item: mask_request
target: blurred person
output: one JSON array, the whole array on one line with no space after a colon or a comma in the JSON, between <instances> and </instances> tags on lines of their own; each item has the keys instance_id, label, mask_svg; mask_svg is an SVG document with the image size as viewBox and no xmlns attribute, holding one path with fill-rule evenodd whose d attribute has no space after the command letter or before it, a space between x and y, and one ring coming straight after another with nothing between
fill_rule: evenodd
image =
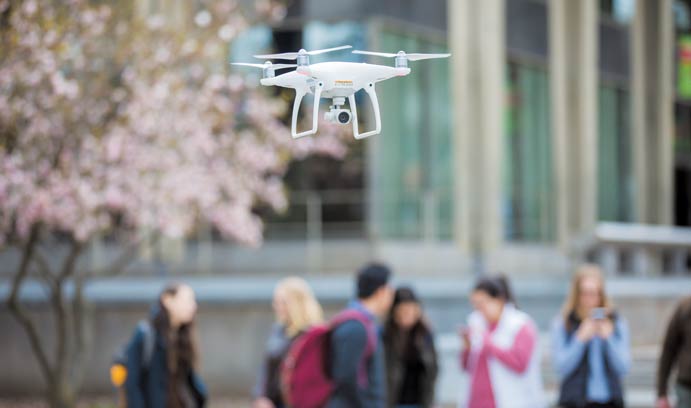
<instances>
[{"instance_id":1,"label":"blurred person","mask_svg":"<svg viewBox=\"0 0 691 408\"><path fill-rule=\"evenodd\" d=\"M564 304L561 315L555 319L551 329L553 362L561 383L560 388L559 405L565 407L624 407L622 382L622 378L628 371L630 364L629 330L626 321L616 313L605 289L605 284L601 270L597 265L586 264L578 268L572 282L569 294Z\"/></svg>"},{"instance_id":2,"label":"blurred person","mask_svg":"<svg viewBox=\"0 0 691 408\"><path fill-rule=\"evenodd\" d=\"M276 321L272 329L266 344L266 354L264 362L260 370L253 394L254 399L253 408L281 408L285 407L281 391L280 377L281 365L290 347L297 338L311 327L323 321L323 312L310 287L304 279L297 277L290 277L282 280L277 284L274 292L272 305L274 310Z\"/></svg>"},{"instance_id":3,"label":"blurred person","mask_svg":"<svg viewBox=\"0 0 691 408\"><path fill-rule=\"evenodd\" d=\"M350 303L347 310L361 314L364 319L354 319L341 323L333 330L331 338L331 362L330 375L334 388L327 405L330 408L382 408L386 406L386 387L384 351L377 319L384 317L391 307L393 296L393 290L389 284L391 273L388 267L377 263L364 266L357 274L357 299ZM372 337L375 341L371 348L369 347Z\"/></svg>"},{"instance_id":4,"label":"blurred person","mask_svg":"<svg viewBox=\"0 0 691 408\"><path fill-rule=\"evenodd\" d=\"M668 383L672 370L676 364L677 371L675 391L677 396L677 407L684 408L691 408L691 297L687 297L679 302L673 315L669 322L664 341L657 374L657 408L667 408L672 407L667 397Z\"/></svg>"},{"instance_id":5,"label":"blurred person","mask_svg":"<svg viewBox=\"0 0 691 408\"><path fill-rule=\"evenodd\" d=\"M517 307L517 302L512 289L508 276L500 272L495 278L500 287L502 292L502 296L507 304Z\"/></svg>"},{"instance_id":6,"label":"blurred person","mask_svg":"<svg viewBox=\"0 0 691 408\"><path fill-rule=\"evenodd\" d=\"M196 372L198 357L195 321L197 306L194 293L189 285L171 282L162 292L152 314L149 329L140 324L137 328L126 349L127 361L127 376L124 384L128 408L187 408L204 407L207 396L206 388ZM144 363L145 338L150 335L145 330L151 330L153 334L153 345L149 362Z\"/></svg>"},{"instance_id":7,"label":"blurred person","mask_svg":"<svg viewBox=\"0 0 691 408\"><path fill-rule=\"evenodd\" d=\"M384 341L387 381L388 407L429 408L433 406L435 391L435 384L438 372L437 355L435 347L433 334L423 314L422 307L414 291L408 287L401 287L396 290L393 303L387 319L384 331Z\"/></svg>"},{"instance_id":8,"label":"blurred person","mask_svg":"<svg viewBox=\"0 0 691 408\"><path fill-rule=\"evenodd\" d=\"M462 408L540 408L545 406L541 375L537 328L530 316L514 307L509 298L515 302L511 293L507 291L507 278L487 278L479 279L471 294L471 301L474 311L469 315L467 327L461 330L463 349L461 356L462 367L469 375L468 389L463 391L458 405Z\"/></svg>"}]
</instances>

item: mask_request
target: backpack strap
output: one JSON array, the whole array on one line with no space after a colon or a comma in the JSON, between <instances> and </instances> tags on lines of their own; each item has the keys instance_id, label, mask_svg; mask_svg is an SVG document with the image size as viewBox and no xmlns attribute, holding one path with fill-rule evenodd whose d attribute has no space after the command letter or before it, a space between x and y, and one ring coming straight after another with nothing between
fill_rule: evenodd
<instances>
[{"instance_id":1,"label":"backpack strap","mask_svg":"<svg viewBox=\"0 0 691 408\"><path fill-rule=\"evenodd\" d=\"M371 321L369 317L360 311L352 309L346 309L335 316L330 322L330 326L332 330L344 323L350 321L355 320L362 323L367 333L367 342L365 352L359 366L358 375L358 381L362 387L367 387L369 382L367 371L367 363L373 355L378 343L378 338L377 329L375 323Z\"/></svg>"},{"instance_id":2,"label":"backpack strap","mask_svg":"<svg viewBox=\"0 0 691 408\"><path fill-rule=\"evenodd\" d=\"M152 358L155 344L156 335L154 330L151 324L148 320L141 320L138 325L139 329L143 334L143 345L141 367L144 369L148 369Z\"/></svg>"}]
</instances>

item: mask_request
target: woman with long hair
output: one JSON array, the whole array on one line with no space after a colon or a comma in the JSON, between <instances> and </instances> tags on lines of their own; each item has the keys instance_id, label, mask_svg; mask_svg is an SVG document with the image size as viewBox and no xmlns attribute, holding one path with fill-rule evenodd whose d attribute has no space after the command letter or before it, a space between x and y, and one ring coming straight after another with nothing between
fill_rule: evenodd
<instances>
[{"instance_id":1,"label":"woman with long hair","mask_svg":"<svg viewBox=\"0 0 691 408\"><path fill-rule=\"evenodd\" d=\"M206 390L196 371L198 359L197 342L195 328L195 319L197 308L194 291L187 284L173 283L165 287L160 295L150 321L139 325L126 349L127 361L127 376L125 382L125 391L128 408L193 408L205 406ZM151 351L147 350L147 341L151 341Z\"/></svg>"},{"instance_id":2,"label":"woman with long hair","mask_svg":"<svg viewBox=\"0 0 691 408\"><path fill-rule=\"evenodd\" d=\"M289 277L280 281L275 288L272 305L274 310L276 321L267 340L265 358L260 370L253 394L254 398L253 408L281 408L285 407L280 388L280 367L292 343L312 326L321 323L323 319L323 312L310 287L304 279L297 277Z\"/></svg>"},{"instance_id":3,"label":"woman with long hair","mask_svg":"<svg viewBox=\"0 0 691 408\"><path fill-rule=\"evenodd\" d=\"M482 278L476 284L471 294L471 303L475 311L469 315L467 327L460 331L464 347L461 356L462 369L469 374L468 389L462 390L459 408L541 408L546 406L543 393L538 342L538 332L535 324L530 316L514 307L515 300L508 290L508 283L505 278Z\"/></svg>"},{"instance_id":4,"label":"woman with long hair","mask_svg":"<svg viewBox=\"0 0 691 408\"><path fill-rule=\"evenodd\" d=\"M623 399L622 378L628 370L630 363L629 329L624 319L617 314L605 290L605 283L601 270L597 265L586 264L579 267L574 275L569 293L562 309L562 314L555 319L552 328L553 362L561 383L559 405L565 407L624 407Z\"/></svg>"},{"instance_id":5,"label":"woman with long hair","mask_svg":"<svg viewBox=\"0 0 691 408\"><path fill-rule=\"evenodd\" d=\"M434 405L435 385L438 372L437 355L432 331L424 316L421 304L412 288L406 287L400 287L395 291L393 304L387 318L383 338L385 347L389 408L404 407L430 408Z\"/></svg>"}]
</instances>

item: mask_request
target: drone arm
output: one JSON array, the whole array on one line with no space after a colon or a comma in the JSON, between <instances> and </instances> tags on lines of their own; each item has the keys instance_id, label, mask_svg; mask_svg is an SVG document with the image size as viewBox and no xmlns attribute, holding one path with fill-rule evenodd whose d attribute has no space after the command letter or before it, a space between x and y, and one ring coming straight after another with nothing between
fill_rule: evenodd
<instances>
[{"instance_id":1,"label":"drone arm","mask_svg":"<svg viewBox=\"0 0 691 408\"><path fill-rule=\"evenodd\" d=\"M321 82L315 86L315 92L313 110L313 125L311 130L307 130L297 134L297 119L302 100L307 92L307 88L296 88L296 93L293 107L291 133L294 140L295 139L314 134L317 132L318 124L319 105L323 84Z\"/></svg>"},{"instance_id":2,"label":"drone arm","mask_svg":"<svg viewBox=\"0 0 691 408\"><path fill-rule=\"evenodd\" d=\"M379 105L374 86L374 83L368 83L366 87L364 88L370 97L374 109L375 119L375 129L371 131L359 134L357 111L354 94L349 96L349 103L353 116L352 120L354 137L359 140L381 133L381 121Z\"/></svg>"}]
</instances>

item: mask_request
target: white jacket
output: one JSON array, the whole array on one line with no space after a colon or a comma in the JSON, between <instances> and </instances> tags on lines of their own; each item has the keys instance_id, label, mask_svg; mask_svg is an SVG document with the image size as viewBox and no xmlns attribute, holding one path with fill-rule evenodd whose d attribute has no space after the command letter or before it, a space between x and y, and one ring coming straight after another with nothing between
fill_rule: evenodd
<instances>
[{"instance_id":1,"label":"white jacket","mask_svg":"<svg viewBox=\"0 0 691 408\"><path fill-rule=\"evenodd\" d=\"M496 408L542 408L546 406L540 369L540 352L539 339L536 338L535 344L526 370L521 374L508 368L500 361L490 356L488 360L488 367ZM530 316L508 304L504 308L500 319L495 330L490 335L490 341L498 348L507 349L511 348L518 333L526 324L535 326ZM479 312L475 311L468 317L468 325L471 331L471 351L469 357L469 366L473 367L483 345L483 336L489 329L486 321ZM470 377L462 388L459 400L459 408L464 408L468 406L472 381Z\"/></svg>"}]
</instances>

